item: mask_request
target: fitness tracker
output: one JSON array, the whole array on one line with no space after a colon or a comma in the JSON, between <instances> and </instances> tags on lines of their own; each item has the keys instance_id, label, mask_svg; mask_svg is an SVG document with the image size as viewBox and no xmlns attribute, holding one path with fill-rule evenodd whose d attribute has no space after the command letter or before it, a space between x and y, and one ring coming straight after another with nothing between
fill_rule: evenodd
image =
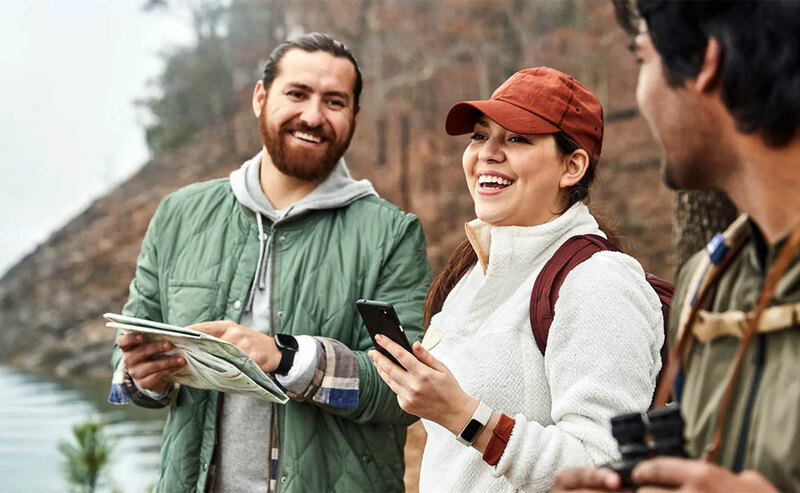
<instances>
[{"instance_id":1,"label":"fitness tracker","mask_svg":"<svg viewBox=\"0 0 800 493\"><path fill-rule=\"evenodd\" d=\"M274 371L275 374L282 375L286 375L291 368L299 346L295 337L287 334L275 334L274 339L277 347L281 352L282 356L279 365Z\"/></svg>"},{"instance_id":2,"label":"fitness tracker","mask_svg":"<svg viewBox=\"0 0 800 493\"><path fill-rule=\"evenodd\" d=\"M478 407L470 420L456 437L459 442L466 446L471 446L475 440L491 418L493 411L489 406L480 401Z\"/></svg>"}]
</instances>

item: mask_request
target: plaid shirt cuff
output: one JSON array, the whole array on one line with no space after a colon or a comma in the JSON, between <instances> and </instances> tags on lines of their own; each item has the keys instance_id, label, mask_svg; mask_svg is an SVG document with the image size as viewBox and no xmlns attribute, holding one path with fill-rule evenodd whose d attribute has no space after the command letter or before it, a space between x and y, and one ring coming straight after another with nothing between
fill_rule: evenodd
<instances>
[{"instance_id":1,"label":"plaid shirt cuff","mask_svg":"<svg viewBox=\"0 0 800 493\"><path fill-rule=\"evenodd\" d=\"M179 384L171 384L162 393L158 393L139 388L128 372L126 366L121 359L113 374L112 379L111 388L108 401L114 404L127 404L131 402L149 407L158 407L165 406L171 403L178 390Z\"/></svg>"},{"instance_id":2,"label":"plaid shirt cuff","mask_svg":"<svg viewBox=\"0 0 800 493\"><path fill-rule=\"evenodd\" d=\"M342 408L355 408L358 404L360 376L359 375L360 369L358 361L353 351L341 342L329 338L315 337L317 344L317 363L311 382L302 393L287 392L292 399L300 401L310 401L318 404Z\"/></svg>"}]
</instances>

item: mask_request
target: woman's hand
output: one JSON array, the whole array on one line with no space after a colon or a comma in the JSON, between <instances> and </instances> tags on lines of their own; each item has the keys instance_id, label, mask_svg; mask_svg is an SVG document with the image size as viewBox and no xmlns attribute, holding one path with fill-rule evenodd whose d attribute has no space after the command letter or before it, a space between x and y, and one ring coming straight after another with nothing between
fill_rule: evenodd
<instances>
[{"instance_id":1,"label":"woman's hand","mask_svg":"<svg viewBox=\"0 0 800 493\"><path fill-rule=\"evenodd\" d=\"M378 335L375 340L408 370L405 371L376 350L370 350L369 355L376 367L380 376L397 395L398 403L404 411L440 424L454 434L458 434L470 419L478 406L478 401L465 393L447 367L431 355L418 341L412 345L413 355L385 336Z\"/></svg>"}]
</instances>

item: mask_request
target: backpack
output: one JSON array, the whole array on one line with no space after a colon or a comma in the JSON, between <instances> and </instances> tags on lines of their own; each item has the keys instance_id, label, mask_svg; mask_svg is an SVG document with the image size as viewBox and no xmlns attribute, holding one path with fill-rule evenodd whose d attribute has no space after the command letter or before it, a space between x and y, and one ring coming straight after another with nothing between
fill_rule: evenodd
<instances>
[{"instance_id":1,"label":"backpack","mask_svg":"<svg viewBox=\"0 0 800 493\"><path fill-rule=\"evenodd\" d=\"M599 251L620 251L617 247L609 241L597 235L590 235L572 236L556 251L543 267L536 280L532 291L530 305L530 320L534 338L543 356L545 353L549 331L554 315L554 309L560 288L569 272L575 267ZM647 272L646 279L658 296L661 303L663 319L664 335L664 343L661 349L662 366L661 373L666 368L668 359L667 336L668 319L674 290L674 285Z\"/></svg>"}]
</instances>

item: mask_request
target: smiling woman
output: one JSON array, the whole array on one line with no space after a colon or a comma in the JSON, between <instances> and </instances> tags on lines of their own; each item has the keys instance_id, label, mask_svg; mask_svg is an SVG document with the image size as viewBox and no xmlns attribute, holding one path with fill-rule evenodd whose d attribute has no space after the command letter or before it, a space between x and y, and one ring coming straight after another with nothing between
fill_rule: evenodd
<instances>
[{"instance_id":1,"label":"smiling woman","mask_svg":"<svg viewBox=\"0 0 800 493\"><path fill-rule=\"evenodd\" d=\"M663 341L661 305L637 261L621 252L600 251L570 270L561 285L544 352L532 334L529 308L532 290L543 266L568 239L586 234L607 238L585 204L600 156L603 131L602 106L593 94L573 78L552 69L541 67L519 71L497 89L489 100L460 102L449 111L445 128L450 135L472 133L461 163L478 218L466 224L466 238L431 287L426 302L426 320L430 321L423 342L413 344L413 356L389 340L378 341L409 371L405 372L375 350L370 354L384 380L394 390L403 409L422 418L428 435L420 473L420 491L542 491L552 489L554 473L571 465L605 463L615 455L615 443L609 431L608 419L618 413L648 408L661 364L660 351Z\"/></svg>"}]
</instances>

